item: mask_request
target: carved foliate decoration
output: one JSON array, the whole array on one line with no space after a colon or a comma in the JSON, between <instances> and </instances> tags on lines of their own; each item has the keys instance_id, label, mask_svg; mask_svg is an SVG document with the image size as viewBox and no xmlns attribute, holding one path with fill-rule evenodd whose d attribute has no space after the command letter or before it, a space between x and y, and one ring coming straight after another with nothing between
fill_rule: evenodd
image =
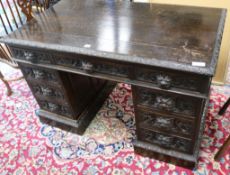
<instances>
[{"instance_id":1,"label":"carved foliate decoration","mask_svg":"<svg viewBox=\"0 0 230 175\"><path fill-rule=\"evenodd\" d=\"M155 128L162 129L166 131L171 131L175 133L180 133L188 135L194 134L193 133L192 123L187 121L182 121L175 118L166 117L154 116L152 115L154 114L142 114L144 115L140 115L141 119L141 121L140 126L146 128Z\"/></svg>"},{"instance_id":2,"label":"carved foliate decoration","mask_svg":"<svg viewBox=\"0 0 230 175\"><path fill-rule=\"evenodd\" d=\"M179 77L181 76L178 76L174 78L172 82L172 86L179 88L185 89L193 91L198 91L199 87L199 81L197 79L189 77L183 76Z\"/></svg>"},{"instance_id":3,"label":"carved foliate decoration","mask_svg":"<svg viewBox=\"0 0 230 175\"><path fill-rule=\"evenodd\" d=\"M128 69L122 66L118 65L112 65L104 63L96 64L93 63L83 59L62 58L61 58L59 57L57 57L55 63L59 65L71 67L80 69L88 73L98 72L103 73L105 73L113 75L123 76L127 77L128 75Z\"/></svg>"},{"instance_id":4,"label":"carved foliate decoration","mask_svg":"<svg viewBox=\"0 0 230 175\"><path fill-rule=\"evenodd\" d=\"M147 91L141 91L139 95L140 95L140 100L142 104L147 105L151 105L155 103L155 98L156 96L155 95L150 93Z\"/></svg>"},{"instance_id":5,"label":"carved foliate decoration","mask_svg":"<svg viewBox=\"0 0 230 175\"><path fill-rule=\"evenodd\" d=\"M82 64L81 60L77 59L67 58L62 58L59 56L57 56L55 60L55 63L59 65L71 67L78 68L80 68Z\"/></svg>"},{"instance_id":6,"label":"carved foliate decoration","mask_svg":"<svg viewBox=\"0 0 230 175\"><path fill-rule=\"evenodd\" d=\"M64 95L60 90L56 89L46 86L38 85L34 85L33 88L35 93L36 93L43 96L54 97L63 99L64 97Z\"/></svg>"},{"instance_id":7,"label":"carved foliate decoration","mask_svg":"<svg viewBox=\"0 0 230 175\"><path fill-rule=\"evenodd\" d=\"M174 145L171 147L174 147L176 149L181 150L186 152L190 150L191 144L190 142L182 139L174 139Z\"/></svg>"},{"instance_id":8,"label":"carved foliate decoration","mask_svg":"<svg viewBox=\"0 0 230 175\"><path fill-rule=\"evenodd\" d=\"M139 95L140 99L140 103L147 106L153 107L157 109L165 110L179 113L183 113L191 115L194 115L195 107L195 103L194 101L190 99L190 100L185 99L178 96L172 97L174 96L160 94L156 94L148 91L141 91L141 93Z\"/></svg>"},{"instance_id":9,"label":"carved foliate decoration","mask_svg":"<svg viewBox=\"0 0 230 175\"><path fill-rule=\"evenodd\" d=\"M79 59L74 59L69 57L65 58L60 57L62 56L57 56L55 60L55 64L63 66L65 66L73 68L77 68L83 70L88 73L92 73L93 71L93 64L87 61Z\"/></svg>"},{"instance_id":10,"label":"carved foliate decoration","mask_svg":"<svg viewBox=\"0 0 230 175\"><path fill-rule=\"evenodd\" d=\"M191 144L192 143L184 139L179 138L175 138L175 137L162 134L149 131L145 130L143 131L141 131L142 139L153 144L155 144L163 147L169 149L174 149L179 150L185 152L190 152Z\"/></svg>"},{"instance_id":11,"label":"carved foliate decoration","mask_svg":"<svg viewBox=\"0 0 230 175\"><path fill-rule=\"evenodd\" d=\"M154 103L156 107L160 109L164 109L169 111L173 110L173 109L175 105L175 101L172 97L166 96L156 96L155 101L155 103Z\"/></svg>"},{"instance_id":12,"label":"carved foliate decoration","mask_svg":"<svg viewBox=\"0 0 230 175\"><path fill-rule=\"evenodd\" d=\"M22 52L22 58L24 56L25 60L32 61L33 61L33 59L35 56L32 52L24 51L24 54Z\"/></svg>"},{"instance_id":13,"label":"carved foliate decoration","mask_svg":"<svg viewBox=\"0 0 230 175\"><path fill-rule=\"evenodd\" d=\"M44 71L34 69L33 71L32 69L33 75L33 77L36 79L46 79L44 78L48 77L48 73L47 75Z\"/></svg>"},{"instance_id":14,"label":"carved foliate decoration","mask_svg":"<svg viewBox=\"0 0 230 175\"><path fill-rule=\"evenodd\" d=\"M22 69L26 76L34 79L46 80L55 82L57 81L57 77L54 73L48 72L44 70L33 68L26 67L22 67Z\"/></svg>"},{"instance_id":15,"label":"carved foliate decoration","mask_svg":"<svg viewBox=\"0 0 230 175\"><path fill-rule=\"evenodd\" d=\"M52 64L53 62L53 56L50 54L39 52L29 50L25 50L17 48L11 48L11 50L15 58L28 61L34 63L39 63Z\"/></svg>"},{"instance_id":16,"label":"carved foliate decoration","mask_svg":"<svg viewBox=\"0 0 230 175\"><path fill-rule=\"evenodd\" d=\"M174 123L175 127L172 129L174 129L186 134L192 134L193 133L193 129L192 126L193 128L193 123L189 122L182 121L178 120L175 120Z\"/></svg>"},{"instance_id":17,"label":"carved foliate decoration","mask_svg":"<svg viewBox=\"0 0 230 175\"><path fill-rule=\"evenodd\" d=\"M58 104L46 101L40 101L40 107L49 111L59 114L69 116L71 116L71 114L68 107L66 106L65 106Z\"/></svg>"},{"instance_id":18,"label":"carved foliate decoration","mask_svg":"<svg viewBox=\"0 0 230 175\"><path fill-rule=\"evenodd\" d=\"M160 87L164 89L177 88L186 89L184 90L198 91L199 87L199 80L195 78L182 75L179 75L169 74L159 71L144 71L138 70L136 78L139 80L140 80L153 83Z\"/></svg>"},{"instance_id":19,"label":"carved foliate decoration","mask_svg":"<svg viewBox=\"0 0 230 175\"><path fill-rule=\"evenodd\" d=\"M14 48L11 48L11 52L12 52L14 57L18 59L20 59L24 58L24 54L23 50Z\"/></svg>"},{"instance_id":20,"label":"carved foliate decoration","mask_svg":"<svg viewBox=\"0 0 230 175\"><path fill-rule=\"evenodd\" d=\"M126 77L128 76L128 72L129 72L128 68L124 67L120 65L113 65L102 63L101 64L97 64L94 66L94 70L98 72L107 73L109 74L122 76Z\"/></svg>"},{"instance_id":21,"label":"carved foliate decoration","mask_svg":"<svg viewBox=\"0 0 230 175\"><path fill-rule=\"evenodd\" d=\"M172 78L171 77L167 75L160 74L156 76L158 86L159 86L165 89L169 89L172 85Z\"/></svg>"},{"instance_id":22,"label":"carved foliate decoration","mask_svg":"<svg viewBox=\"0 0 230 175\"><path fill-rule=\"evenodd\" d=\"M86 61L82 61L81 64L82 65L81 68L85 71L89 73L92 73L94 70L94 65L91 63Z\"/></svg>"},{"instance_id":23,"label":"carved foliate decoration","mask_svg":"<svg viewBox=\"0 0 230 175\"><path fill-rule=\"evenodd\" d=\"M43 53L35 51L30 51L17 48L11 48L13 54L15 58L35 63L51 64L74 68L77 68L82 70L88 73L96 72L103 73L120 76L127 77L128 77L129 71L127 67L121 65L113 64L109 64L102 62L100 64L96 64L92 62L85 60L86 59L68 57L60 55L55 55L47 53Z\"/></svg>"}]
</instances>

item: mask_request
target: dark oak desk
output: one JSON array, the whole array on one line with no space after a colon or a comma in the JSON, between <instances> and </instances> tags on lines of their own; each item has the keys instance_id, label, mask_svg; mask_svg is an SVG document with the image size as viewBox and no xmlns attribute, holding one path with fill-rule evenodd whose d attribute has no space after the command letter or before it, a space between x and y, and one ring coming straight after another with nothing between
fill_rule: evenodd
<instances>
[{"instance_id":1,"label":"dark oak desk","mask_svg":"<svg viewBox=\"0 0 230 175\"><path fill-rule=\"evenodd\" d=\"M19 30L2 40L10 47L15 59L19 64L28 83L40 107L37 114L43 122L52 123L51 121L74 128L75 132L82 134L114 86L116 82L124 82L132 85L133 99L135 110L137 140L134 143L135 152L143 155L156 157L161 154L171 157L179 164L183 166L192 167L196 164L201 140L209 97L209 90L211 81L217 62L223 29L226 11L221 9L176 6L95 0L63 0L51 9L41 14Z\"/></svg>"}]
</instances>

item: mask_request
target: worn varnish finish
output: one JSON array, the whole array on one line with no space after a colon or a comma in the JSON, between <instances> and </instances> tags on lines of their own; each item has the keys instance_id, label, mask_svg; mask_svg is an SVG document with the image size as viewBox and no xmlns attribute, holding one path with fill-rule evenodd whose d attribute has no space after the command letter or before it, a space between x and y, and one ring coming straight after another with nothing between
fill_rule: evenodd
<instances>
[{"instance_id":1,"label":"worn varnish finish","mask_svg":"<svg viewBox=\"0 0 230 175\"><path fill-rule=\"evenodd\" d=\"M64 125L71 128L78 133L82 134L97 111L114 86L114 82L124 82L132 85L137 133L137 139L134 143L134 152L151 157L162 158L162 154L166 156L165 162L172 158L174 163L192 168L196 165L209 97L209 91L211 79L214 73L220 47L226 11L221 9L175 6L112 1L93 0L79 1L65 0L41 14L19 30L1 41L9 45L16 61L19 63L29 85L41 108L37 113L41 120L51 124L55 121L62 127ZM203 67L196 66L197 62Z\"/></svg>"}]
</instances>

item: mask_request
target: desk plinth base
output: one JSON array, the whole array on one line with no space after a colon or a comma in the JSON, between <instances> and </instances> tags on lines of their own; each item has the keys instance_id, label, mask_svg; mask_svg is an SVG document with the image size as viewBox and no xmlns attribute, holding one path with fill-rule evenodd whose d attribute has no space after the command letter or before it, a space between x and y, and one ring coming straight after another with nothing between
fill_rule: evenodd
<instances>
[{"instance_id":1,"label":"desk plinth base","mask_svg":"<svg viewBox=\"0 0 230 175\"><path fill-rule=\"evenodd\" d=\"M156 159L162 161L170 163L176 165L192 169L196 167L197 160L194 156L171 150L168 150L152 144L146 143L141 141L135 140L133 144L134 146L134 151L135 153L145 157L148 157Z\"/></svg>"},{"instance_id":2,"label":"desk plinth base","mask_svg":"<svg viewBox=\"0 0 230 175\"><path fill-rule=\"evenodd\" d=\"M86 107L83 111L77 118L76 120L64 117L64 116L50 112L47 111L42 109L39 109L35 111L37 115L42 123L46 124L63 129L64 130L82 135L88 126L95 116L99 109L100 109L104 102L112 91L116 84L116 83L111 82L107 82L107 83L93 100Z\"/></svg>"}]
</instances>

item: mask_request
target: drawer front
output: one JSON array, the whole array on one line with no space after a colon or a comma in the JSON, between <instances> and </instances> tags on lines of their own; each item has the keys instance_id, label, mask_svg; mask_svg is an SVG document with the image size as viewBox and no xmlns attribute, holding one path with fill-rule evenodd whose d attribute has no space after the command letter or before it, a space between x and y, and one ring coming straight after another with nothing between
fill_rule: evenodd
<instances>
[{"instance_id":1,"label":"drawer front","mask_svg":"<svg viewBox=\"0 0 230 175\"><path fill-rule=\"evenodd\" d=\"M116 63L106 62L95 62L94 66L94 70L95 72L108 74L122 77L128 77L129 73L129 66Z\"/></svg>"},{"instance_id":2,"label":"drawer front","mask_svg":"<svg viewBox=\"0 0 230 175\"><path fill-rule=\"evenodd\" d=\"M65 101L65 93L62 91L63 90L57 87L53 87L52 85L46 84L32 83L31 86L35 96L40 99L46 99L46 98L54 100Z\"/></svg>"},{"instance_id":3,"label":"drawer front","mask_svg":"<svg viewBox=\"0 0 230 175\"><path fill-rule=\"evenodd\" d=\"M57 103L44 100L38 100L38 102L41 108L51 112L66 116L70 118L73 118L72 115L73 117L73 114L71 110L68 106L63 104L59 104Z\"/></svg>"},{"instance_id":4,"label":"drawer front","mask_svg":"<svg viewBox=\"0 0 230 175\"><path fill-rule=\"evenodd\" d=\"M129 75L129 66L117 63L114 63L106 61L102 61L92 57L90 60L87 58L83 58L85 57L79 58L75 57L75 58L68 56L61 56L59 55L55 57L55 64L72 68L76 68L84 71L88 73L95 73L93 72L99 73L117 76L122 77L128 77Z\"/></svg>"},{"instance_id":5,"label":"drawer front","mask_svg":"<svg viewBox=\"0 0 230 175\"><path fill-rule=\"evenodd\" d=\"M151 83L163 89L173 89L187 91L202 93L202 94L207 93L209 84L209 77L182 72L165 70L157 68L146 69L146 68L135 69L135 79L141 81Z\"/></svg>"},{"instance_id":6,"label":"drawer front","mask_svg":"<svg viewBox=\"0 0 230 175\"><path fill-rule=\"evenodd\" d=\"M21 64L19 64L21 69L24 74L24 75L26 78L26 79L38 81L44 81L50 83L54 83L58 85L59 79L57 74L56 71L46 70L48 69L43 69L36 67L25 66Z\"/></svg>"},{"instance_id":7,"label":"drawer front","mask_svg":"<svg viewBox=\"0 0 230 175\"><path fill-rule=\"evenodd\" d=\"M168 135L155 132L143 129L141 129L138 133L138 140L139 140L153 144L157 145L163 148L168 149L176 150L191 154L192 152L192 148L193 146L192 141L184 139L171 136Z\"/></svg>"},{"instance_id":8,"label":"drawer front","mask_svg":"<svg viewBox=\"0 0 230 175\"><path fill-rule=\"evenodd\" d=\"M199 115L200 110L202 106L202 99L197 98L178 94L173 93L165 92L149 89L137 87L132 86L132 88L136 97L135 102L137 106L150 108L148 109L153 110L159 111L163 113L167 113L179 115L187 117L195 117Z\"/></svg>"},{"instance_id":9,"label":"drawer front","mask_svg":"<svg viewBox=\"0 0 230 175\"><path fill-rule=\"evenodd\" d=\"M46 53L33 50L24 49L16 48L12 47L11 50L15 58L26 61L36 64L36 63L53 65L57 65L72 68L78 69L84 71L88 73L92 73L94 72L123 77L128 77L129 75L129 66L127 65L112 62L104 61L96 57L89 57L82 55L59 54L55 53L56 54L50 53Z\"/></svg>"},{"instance_id":10,"label":"drawer front","mask_svg":"<svg viewBox=\"0 0 230 175\"><path fill-rule=\"evenodd\" d=\"M45 52L41 52L32 50L24 49L19 48L11 47L11 51L12 53L14 58L26 61L33 63L40 63L51 64L53 63L53 59L52 55L48 54Z\"/></svg>"},{"instance_id":11,"label":"drawer front","mask_svg":"<svg viewBox=\"0 0 230 175\"><path fill-rule=\"evenodd\" d=\"M60 73L54 70L47 69L32 65L22 63L18 63L26 79L28 84L40 107L42 109L58 114L65 116L69 118L74 119L75 118L74 109L73 109L69 98L67 94L67 92L63 87L63 80L60 75Z\"/></svg>"},{"instance_id":12,"label":"drawer front","mask_svg":"<svg viewBox=\"0 0 230 175\"><path fill-rule=\"evenodd\" d=\"M179 136L192 138L195 134L194 129L194 121L188 120L184 120L180 118L177 118L165 115L161 115L156 113L152 113L142 110L138 110L136 113L136 118L138 127L141 128L153 130L155 130L168 133Z\"/></svg>"},{"instance_id":13,"label":"drawer front","mask_svg":"<svg viewBox=\"0 0 230 175\"><path fill-rule=\"evenodd\" d=\"M146 83L150 83L154 86L163 89L170 89L178 91L186 91L192 94L206 94L208 93L210 78L206 76L198 75L190 73L181 72L173 70L165 70L161 68L151 67L152 68L147 68L143 66L123 62L111 61L96 57L77 54L68 54L53 52L41 52L37 50L19 48L15 47L11 47L11 50L15 58L31 63L36 64L46 64L50 66L61 66L65 68L71 68L79 71L83 71L89 74L95 73L104 75L113 76L129 79L131 83L132 82L140 84Z\"/></svg>"}]
</instances>

